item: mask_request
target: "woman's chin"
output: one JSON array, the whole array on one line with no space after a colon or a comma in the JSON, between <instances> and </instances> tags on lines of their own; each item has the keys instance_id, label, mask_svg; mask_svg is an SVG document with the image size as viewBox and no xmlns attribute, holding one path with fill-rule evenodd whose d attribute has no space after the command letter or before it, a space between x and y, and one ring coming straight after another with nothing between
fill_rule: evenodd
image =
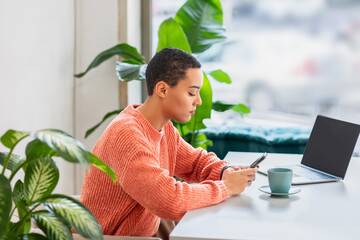
<instances>
[{"instance_id":1,"label":"woman's chin","mask_svg":"<svg viewBox=\"0 0 360 240\"><path fill-rule=\"evenodd\" d=\"M186 117L179 119L181 118L177 119L174 119L174 120L182 123L186 123L186 122L190 121L191 117L190 115L189 117L185 118Z\"/></svg>"}]
</instances>

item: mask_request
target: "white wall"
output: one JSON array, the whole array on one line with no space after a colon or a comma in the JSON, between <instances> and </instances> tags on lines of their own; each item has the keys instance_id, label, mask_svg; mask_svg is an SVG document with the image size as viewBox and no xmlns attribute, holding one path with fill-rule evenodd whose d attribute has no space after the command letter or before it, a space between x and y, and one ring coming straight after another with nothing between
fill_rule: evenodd
<instances>
[{"instance_id":1,"label":"white wall","mask_svg":"<svg viewBox=\"0 0 360 240\"><path fill-rule=\"evenodd\" d=\"M7 129L12 129L30 131L46 128L58 128L73 135L73 85L74 49L74 4L72 0L55 1L43 0L30 1L24 0L0 0L0 7L0 135L4 134ZM57 191L72 193L74 189L71 179L67 177L67 172L72 176L73 170L71 164L60 160L58 167L62 169ZM14 150L19 154L24 154L24 143ZM5 147L1 145L0 151L6 151Z\"/></svg>"},{"instance_id":2,"label":"white wall","mask_svg":"<svg viewBox=\"0 0 360 240\"><path fill-rule=\"evenodd\" d=\"M115 70L116 62L116 57L110 59L91 71L82 78L76 80L76 89L75 134L76 138L83 142L88 149L92 150L95 144L113 117L109 119L104 123L93 133L85 140L84 135L89 128L100 122L105 114L111 111L119 109L118 100L118 81ZM81 72L85 70L97 54L117 44L118 42L118 1L83 0L78 0L76 7L76 73ZM127 9L120 9L120 11L127 11L128 20L127 21L127 42L140 50L141 43L140 24L140 0L127 1ZM128 86L128 98L129 104L137 103L141 103L141 86L139 81L131 81ZM80 195L85 170L83 166L77 165L75 172L75 193Z\"/></svg>"},{"instance_id":3,"label":"white wall","mask_svg":"<svg viewBox=\"0 0 360 240\"><path fill-rule=\"evenodd\" d=\"M91 151L110 120L105 123L85 140L84 137L86 131L102 120L103 116L108 112L118 109L118 82L115 70L116 62L115 57L105 62L96 68L90 71L82 78L75 80L76 91L75 132L75 137L83 143ZM76 1L76 73L85 71L88 66L97 54L117 44L118 30L117 20L118 12L117 1L81 0ZM76 187L75 191L78 195L81 189L84 172L84 168L77 164L75 177Z\"/></svg>"},{"instance_id":4,"label":"white wall","mask_svg":"<svg viewBox=\"0 0 360 240\"><path fill-rule=\"evenodd\" d=\"M86 140L83 137L87 129L100 121L105 113L118 108L118 82L115 71L115 57L90 72L81 79L75 79L72 74L84 71L97 54L117 43L117 23L118 9L116 0L109 1L87 0L31 0L0 0L0 136L8 129L31 131L46 128L55 128L60 129L74 136L82 142L90 152L107 124L105 124ZM62 160L57 162L60 172L60 181L55 191L67 194L80 194L83 175L83 169L78 165L71 164ZM15 152L23 155L25 144L21 144ZM5 147L0 144L0 151L6 151Z\"/></svg>"},{"instance_id":5,"label":"white wall","mask_svg":"<svg viewBox=\"0 0 360 240\"><path fill-rule=\"evenodd\" d=\"M137 48L140 53L141 51L141 31L140 27L141 23L141 5L140 0L132 0L128 1L127 8L128 13L127 26L127 42L131 45ZM129 104L137 104L141 102L141 81L132 81L128 83L128 100Z\"/></svg>"}]
</instances>

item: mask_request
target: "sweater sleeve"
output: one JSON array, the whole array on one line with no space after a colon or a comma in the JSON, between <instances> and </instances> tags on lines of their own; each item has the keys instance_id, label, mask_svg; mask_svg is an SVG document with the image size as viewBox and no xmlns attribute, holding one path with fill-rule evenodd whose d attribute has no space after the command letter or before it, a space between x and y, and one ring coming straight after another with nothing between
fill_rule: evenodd
<instances>
[{"instance_id":1,"label":"sweater sleeve","mask_svg":"<svg viewBox=\"0 0 360 240\"><path fill-rule=\"evenodd\" d=\"M114 141L108 142L107 148L112 151L112 156L118 156L122 159L112 166L116 172L119 183L126 193L130 195L133 199L154 214L162 218L170 220L179 221L188 210L199 208L219 203L228 197L227 189L222 181L215 181L207 180L195 185L177 181L172 177L167 169L161 168L158 160L153 153L152 146L141 137L142 133L131 131L131 135L128 128L117 134L118 138ZM122 148L118 147L121 140Z\"/></svg>"},{"instance_id":2,"label":"sweater sleeve","mask_svg":"<svg viewBox=\"0 0 360 240\"><path fill-rule=\"evenodd\" d=\"M195 149L181 137L175 128L178 149L177 150L176 162L175 175L187 181L187 182L196 183L201 182L207 180L212 180L214 181L219 180L223 167L230 164L225 161L219 159L213 152L208 153L205 149L199 148Z\"/></svg>"}]
</instances>

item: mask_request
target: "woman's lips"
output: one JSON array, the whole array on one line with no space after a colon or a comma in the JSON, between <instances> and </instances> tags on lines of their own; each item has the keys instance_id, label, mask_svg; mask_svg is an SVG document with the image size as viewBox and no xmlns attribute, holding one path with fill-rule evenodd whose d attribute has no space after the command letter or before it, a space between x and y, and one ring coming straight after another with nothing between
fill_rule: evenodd
<instances>
[{"instance_id":1,"label":"woman's lips","mask_svg":"<svg viewBox=\"0 0 360 240\"><path fill-rule=\"evenodd\" d=\"M189 112L191 113L189 114L194 115L195 111L195 110Z\"/></svg>"}]
</instances>

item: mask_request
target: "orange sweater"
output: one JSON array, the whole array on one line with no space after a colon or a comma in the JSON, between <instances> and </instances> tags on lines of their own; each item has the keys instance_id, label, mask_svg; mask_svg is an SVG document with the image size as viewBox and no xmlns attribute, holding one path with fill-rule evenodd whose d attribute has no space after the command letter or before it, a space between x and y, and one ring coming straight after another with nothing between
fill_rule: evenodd
<instances>
[{"instance_id":1,"label":"orange sweater","mask_svg":"<svg viewBox=\"0 0 360 240\"><path fill-rule=\"evenodd\" d=\"M85 174L81 197L81 202L89 208L101 224L104 234L109 235L150 236L156 233L160 221L159 217L169 220L179 221L188 210L199 208L219 203L228 197L228 192L223 182L219 180L222 168L229 163L219 160L214 153L208 153L201 148L195 149L181 138L178 132L170 121L159 133L137 109L135 105L130 105L111 122L95 146L93 153L115 170L118 181L116 184L103 172L91 166L89 172ZM178 181L172 177L175 175L191 183L201 183L199 184L190 184Z\"/></svg>"}]
</instances>

